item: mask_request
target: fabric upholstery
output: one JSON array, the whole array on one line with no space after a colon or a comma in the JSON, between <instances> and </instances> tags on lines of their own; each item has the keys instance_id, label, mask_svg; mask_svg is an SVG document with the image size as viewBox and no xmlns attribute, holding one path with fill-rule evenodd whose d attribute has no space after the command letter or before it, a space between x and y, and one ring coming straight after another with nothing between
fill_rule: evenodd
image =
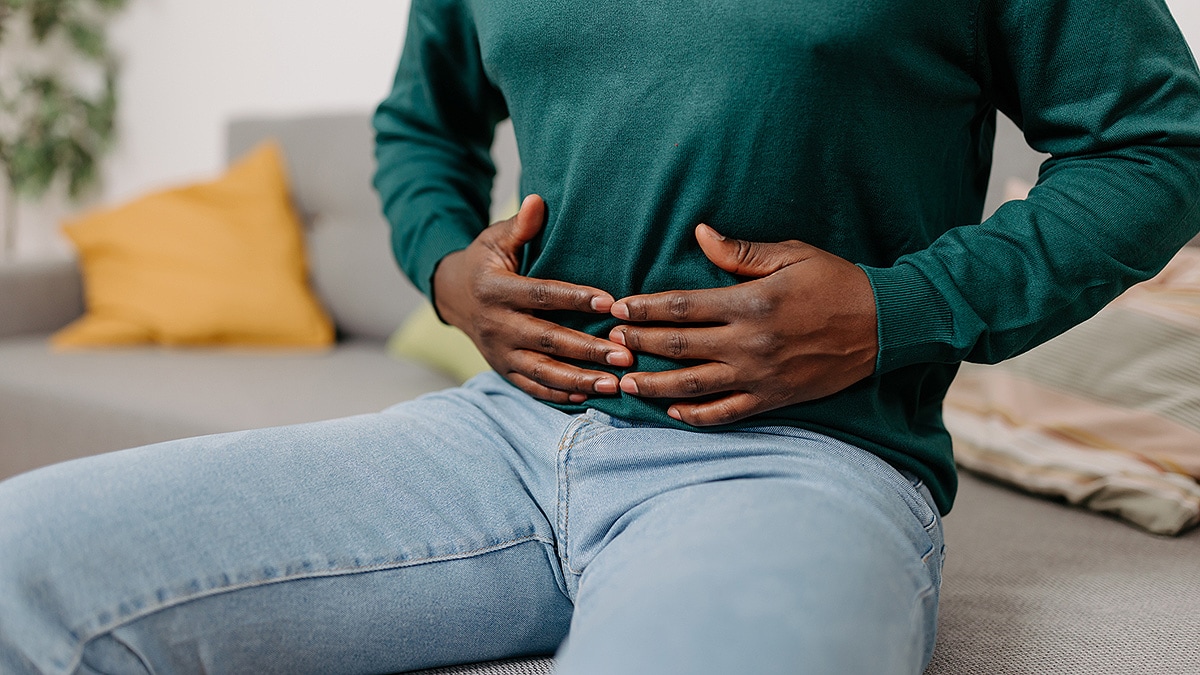
<instances>
[{"instance_id":1,"label":"fabric upholstery","mask_svg":"<svg viewBox=\"0 0 1200 675\"><path fill-rule=\"evenodd\" d=\"M381 219L320 214L314 217L307 236L312 280L316 292L331 313L341 334L346 337L385 340L422 301L422 297L403 275L392 258L387 229Z\"/></svg>"},{"instance_id":2,"label":"fabric upholstery","mask_svg":"<svg viewBox=\"0 0 1200 675\"><path fill-rule=\"evenodd\" d=\"M3 340L0 347L0 478L51 462L170 439L233 430L291 424L375 411L426 392L453 385L452 379L416 363L388 358L379 342L350 341L329 352L242 350L204 350L136 349L52 353L43 335Z\"/></svg>"},{"instance_id":3,"label":"fabric upholstery","mask_svg":"<svg viewBox=\"0 0 1200 675\"><path fill-rule=\"evenodd\" d=\"M1108 517L1023 495L964 474L955 508L945 519L947 555L941 595L938 646L927 675L1127 675L1146 673L1188 675L1200 672L1200 603L1200 529L1175 539L1152 536Z\"/></svg>"},{"instance_id":4,"label":"fabric upholstery","mask_svg":"<svg viewBox=\"0 0 1200 675\"><path fill-rule=\"evenodd\" d=\"M58 329L79 316L83 310L81 281L78 269L72 260L40 260L23 262L19 264L0 264L0 338L30 333L42 333Z\"/></svg>"}]
</instances>

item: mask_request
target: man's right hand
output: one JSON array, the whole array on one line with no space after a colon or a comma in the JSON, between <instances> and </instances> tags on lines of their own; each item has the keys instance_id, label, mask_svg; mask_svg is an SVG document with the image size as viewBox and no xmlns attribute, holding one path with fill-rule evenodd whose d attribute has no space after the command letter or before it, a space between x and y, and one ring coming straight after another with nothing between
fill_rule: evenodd
<instances>
[{"instance_id":1,"label":"man's right hand","mask_svg":"<svg viewBox=\"0 0 1200 675\"><path fill-rule=\"evenodd\" d=\"M565 363L562 359L600 363L621 367L631 367L634 358L628 349L614 342L571 330L535 316L534 311L569 310L608 315L615 300L608 292L560 281L535 279L518 275L522 247L542 229L546 213L544 201L537 195L527 196L516 216L488 227L466 248L443 257L434 274L434 296L438 312L445 321L465 331L490 365L521 390L536 398L559 403L581 403L594 394L617 394L618 377L603 371L589 370Z\"/></svg>"}]
</instances>

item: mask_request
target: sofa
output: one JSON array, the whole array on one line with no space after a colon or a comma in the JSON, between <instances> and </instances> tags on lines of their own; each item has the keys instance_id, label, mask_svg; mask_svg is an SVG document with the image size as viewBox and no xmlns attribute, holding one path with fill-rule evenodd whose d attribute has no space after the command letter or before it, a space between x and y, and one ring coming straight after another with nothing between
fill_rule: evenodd
<instances>
[{"instance_id":1,"label":"sofa","mask_svg":"<svg viewBox=\"0 0 1200 675\"><path fill-rule=\"evenodd\" d=\"M279 138L288 157L294 200L305 221L311 281L336 324L340 339L327 351L129 348L55 354L48 346L47 335L82 314L81 275L69 260L19 262L0 265L0 478L75 457L186 436L339 417L374 410L454 383L451 377L421 363L388 356L385 341L422 300L391 262L386 228L368 183L372 169L371 132L366 114L239 119L228 127L228 156L237 156L266 136ZM957 503L945 520L947 548L937 649L927 673L933 675L1200 674L1200 529L1176 538L1154 537L1113 519L1021 493L964 474ZM1005 127L998 136L993 203L1007 176L1035 176L1039 157L1026 151L1012 127ZM451 666L426 672L466 674L550 673L552 659L539 657L503 662ZM494 151L499 167L494 204L515 193L518 164L510 131L499 135Z\"/></svg>"}]
</instances>

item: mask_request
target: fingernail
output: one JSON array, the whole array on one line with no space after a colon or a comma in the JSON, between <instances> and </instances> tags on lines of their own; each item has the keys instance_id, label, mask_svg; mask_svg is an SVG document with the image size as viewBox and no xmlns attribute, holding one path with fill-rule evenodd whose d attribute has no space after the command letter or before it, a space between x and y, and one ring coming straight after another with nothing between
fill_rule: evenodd
<instances>
[{"instance_id":1,"label":"fingernail","mask_svg":"<svg viewBox=\"0 0 1200 675\"><path fill-rule=\"evenodd\" d=\"M613 300L600 296L596 296L591 299L590 304L591 308L595 311L602 312L607 312L612 305Z\"/></svg>"},{"instance_id":2,"label":"fingernail","mask_svg":"<svg viewBox=\"0 0 1200 675\"><path fill-rule=\"evenodd\" d=\"M668 408L667 413L670 417L678 421L682 421L681 416L677 408L673 407Z\"/></svg>"},{"instance_id":3,"label":"fingernail","mask_svg":"<svg viewBox=\"0 0 1200 675\"><path fill-rule=\"evenodd\" d=\"M711 236L720 241L723 241L727 238L705 222L700 225L707 229Z\"/></svg>"},{"instance_id":4,"label":"fingernail","mask_svg":"<svg viewBox=\"0 0 1200 675\"><path fill-rule=\"evenodd\" d=\"M609 338L612 341L623 346L627 346L626 344L625 331L619 327L610 331ZM616 352L610 352L608 355L609 362L612 363L611 359Z\"/></svg>"},{"instance_id":5,"label":"fingernail","mask_svg":"<svg viewBox=\"0 0 1200 675\"><path fill-rule=\"evenodd\" d=\"M606 362L611 365L621 367L628 367L633 365L632 355L628 353L620 351L616 351L606 354Z\"/></svg>"},{"instance_id":6,"label":"fingernail","mask_svg":"<svg viewBox=\"0 0 1200 675\"><path fill-rule=\"evenodd\" d=\"M627 378L621 378L620 385L621 389L626 393L637 395L639 392L637 384L634 380Z\"/></svg>"},{"instance_id":7,"label":"fingernail","mask_svg":"<svg viewBox=\"0 0 1200 675\"><path fill-rule=\"evenodd\" d=\"M618 384L615 379L603 378L596 381L594 385L594 388L597 393L608 394L615 394L618 390Z\"/></svg>"},{"instance_id":8,"label":"fingernail","mask_svg":"<svg viewBox=\"0 0 1200 675\"><path fill-rule=\"evenodd\" d=\"M578 404L586 401L588 397L586 395L577 393L575 394L570 394L568 398L569 402Z\"/></svg>"},{"instance_id":9,"label":"fingernail","mask_svg":"<svg viewBox=\"0 0 1200 675\"><path fill-rule=\"evenodd\" d=\"M628 320L630 319L629 309L628 309L627 305L622 302L616 302L610 309L611 314L617 318Z\"/></svg>"}]
</instances>

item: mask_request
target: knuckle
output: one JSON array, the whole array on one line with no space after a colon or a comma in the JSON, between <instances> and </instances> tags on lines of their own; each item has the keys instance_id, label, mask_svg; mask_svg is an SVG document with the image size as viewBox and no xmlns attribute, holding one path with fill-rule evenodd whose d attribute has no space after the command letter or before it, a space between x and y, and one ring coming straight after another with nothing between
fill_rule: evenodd
<instances>
[{"instance_id":1,"label":"knuckle","mask_svg":"<svg viewBox=\"0 0 1200 675\"><path fill-rule=\"evenodd\" d=\"M784 338L775 332L765 331L756 334L749 339L747 345L751 353L759 356L766 357L773 356L777 354L783 349L785 342Z\"/></svg>"},{"instance_id":2,"label":"knuckle","mask_svg":"<svg viewBox=\"0 0 1200 675\"><path fill-rule=\"evenodd\" d=\"M678 319L686 319L689 315L691 307L689 296L682 294L673 294L668 298L667 307L668 311L673 318Z\"/></svg>"},{"instance_id":3,"label":"knuckle","mask_svg":"<svg viewBox=\"0 0 1200 675\"><path fill-rule=\"evenodd\" d=\"M477 318L473 323L473 327L481 342L489 343L494 342L500 334L499 325L496 321L483 318Z\"/></svg>"},{"instance_id":4,"label":"knuckle","mask_svg":"<svg viewBox=\"0 0 1200 675\"><path fill-rule=\"evenodd\" d=\"M591 340L586 343L584 347L584 359L596 362L605 362L608 352L601 342Z\"/></svg>"},{"instance_id":5,"label":"knuckle","mask_svg":"<svg viewBox=\"0 0 1200 675\"><path fill-rule=\"evenodd\" d=\"M626 306L630 316L630 320L635 321L643 321L647 320L648 314L648 310L645 303L640 301L627 301Z\"/></svg>"},{"instance_id":6,"label":"knuckle","mask_svg":"<svg viewBox=\"0 0 1200 675\"><path fill-rule=\"evenodd\" d=\"M559 347L553 328L545 328L539 334L537 338L537 343L539 351L549 354L557 354Z\"/></svg>"},{"instance_id":7,"label":"knuckle","mask_svg":"<svg viewBox=\"0 0 1200 675\"><path fill-rule=\"evenodd\" d=\"M667 340L666 350L669 356L677 358L688 354L688 339L684 333L677 331L673 331L668 335Z\"/></svg>"},{"instance_id":8,"label":"knuckle","mask_svg":"<svg viewBox=\"0 0 1200 675\"><path fill-rule=\"evenodd\" d=\"M734 253L735 258L740 264L747 265L753 261L755 254L755 249L750 242L739 239L735 240L736 246Z\"/></svg>"},{"instance_id":9,"label":"knuckle","mask_svg":"<svg viewBox=\"0 0 1200 675\"><path fill-rule=\"evenodd\" d=\"M682 387L686 393L693 396L705 393L706 389L704 381L694 372L686 371L682 373Z\"/></svg>"},{"instance_id":10,"label":"knuckle","mask_svg":"<svg viewBox=\"0 0 1200 675\"><path fill-rule=\"evenodd\" d=\"M534 283L529 287L528 294L528 298L533 307L546 307L550 305L552 300L553 295L548 285L543 283Z\"/></svg>"},{"instance_id":11,"label":"knuckle","mask_svg":"<svg viewBox=\"0 0 1200 675\"><path fill-rule=\"evenodd\" d=\"M540 360L533 363L529 369L527 377L533 381L545 385L546 363Z\"/></svg>"},{"instance_id":12,"label":"knuckle","mask_svg":"<svg viewBox=\"0 0 1200 675\"><path fill-rule=\"evenodd\" d=\"M580 372L572 375L570 379L573 391L586 392L592 391L592 378L584 373Z\"/></svg>"},{"instance_id":13,"label":"knuckle","mask_svg":"<svg viewBox=\"0 0 1200 675\"><path fill-rule=\"evenodd\" d=\"M751 317L758 319L764 318L772 315L776 309L774 299L763 293L749 293L743 300L743 312Z\"/></svg>"}]
</instances>

